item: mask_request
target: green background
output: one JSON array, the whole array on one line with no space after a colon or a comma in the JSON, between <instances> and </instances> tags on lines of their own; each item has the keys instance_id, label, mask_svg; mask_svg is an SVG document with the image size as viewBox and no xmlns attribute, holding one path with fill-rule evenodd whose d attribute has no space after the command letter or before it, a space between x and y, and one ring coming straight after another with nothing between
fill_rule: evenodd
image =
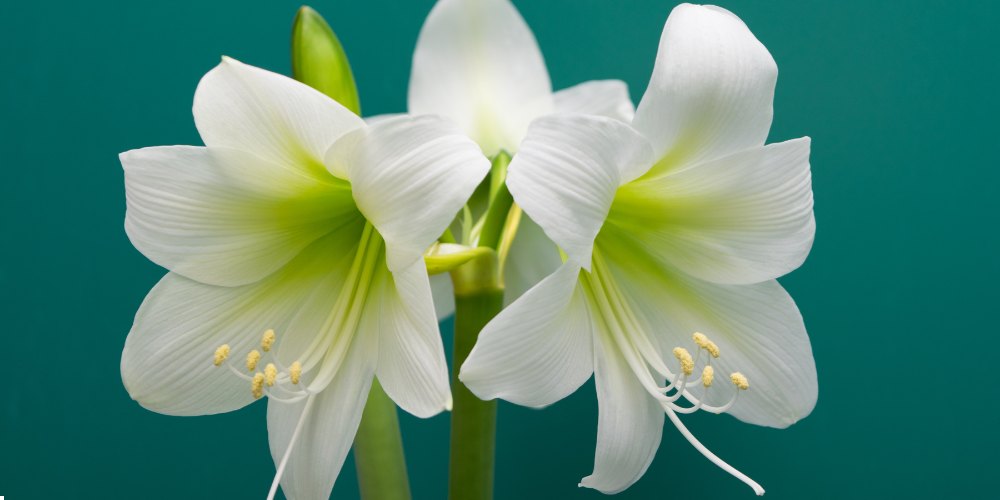
<instances>
[{"instance_id":1,"label":"green background","mask_svg":"<svg viewBox=\"0 0 1000 500\"><path fill-rule=\"evenodd\" d=\"M742 17L773 54L780 68L772 141L811 135L818 235L807 264L782 281L797 300L811 334L822 387L814 414L787 430L758 429L727 416L697 415L686 418L691 428L712 449L766 486L770 499L995 497L1000 435L996 369L989 360L1000 346L996 324L998 223L998 9L992 1L780 1L722 2ZM133 249L123 233L124 195L118 152L148 145L200 143L189 111L197 80L224 54L287 74L289 28L298 4L290 1L160 2L3 2L0 6L0 308L0 382L0 494L9 498L263 498L274 470L267 450L263 403L222 417L177 418L148 413L130 400L119 381L119 354L136 307L163 272ZM557 89L595 78L623 78L637 101L648 80L662 26L672 1L538 0L516 2L538 37ZM501 404L496 498L601 498L601 494L575 486L591 470L596 430L596 400L592 383L543 412ZM419 27L432 1L322 1L313 5L330 20L352 59L366 115L404 110L410 58ZM705 461L668 425L658 454L645 477L617 498L750 498L753 492ZM406 415L403 423L413 489L418 500L445 497L447 414L423 421ZM333 491L336 498L355 498L356 482L350 460Z\"/></svg>"}]
</instances>

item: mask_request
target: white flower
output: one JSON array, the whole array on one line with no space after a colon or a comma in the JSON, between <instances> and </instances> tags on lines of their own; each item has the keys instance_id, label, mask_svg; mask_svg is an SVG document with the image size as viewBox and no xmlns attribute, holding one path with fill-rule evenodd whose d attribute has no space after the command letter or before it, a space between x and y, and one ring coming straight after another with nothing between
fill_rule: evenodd
<instances>
[{"instance_id":1,"label":"white flower","mask_svg":"<svg viewBox=\"0 0 1000 500\"><path fill-rule=\"evenodd\" d=\"M808 138L764 146L772 118L772 103L777 71L770 54L736 15L716 7L681 5L672 12L664 29L651 81L630 127L616 120L582 115L547 116L534 122L509 169L508 186L517 202L567 254L563 266L503 311L482 331L477 345L462 368L460 379L482 399L502 398L523 405L542 407L569 395L594 374L600 410L594 472L580 483L610 494L627 488L645 472L660 443L664 414L703 455L762 494L763 488L713 454L688 431L676 415L701 409L716 413L727 412L746 422L783 428L812 412L817 396L817 380L809 340L795 303L774 279L801 265L814 238Z\"/></svg>"},{"instance_id":2,"label":"white flower","mask_svg":"<svg viewBox=\"0 0 1000 500\"><path fill-rule=\"evenodd\" d=\"M422 253L439 235L489 169L488 163L474 143L437 118L395 117L370 126L336 102L309 87L279 75L226 59L203 78L195 94L194 117L206 147L169 146L123 152L127 200L126 230L133 244L153 261L171 270L143 301L125 345L120 368L129 394L146 408L170 415L200 415L232 411L267 394L269 443L278 469L271 495L280 483L289 498L327 498L352 442L374 375L399 406L421 418L451 407L448 376Z\"/></svg>"},{"instance_id":3,"label":"white flower","mask_svg":"<svg viewBox=\"0 0 1000 500\"><path fill-rule=\"evenodd\" d=\"M408 100L409 112L413 114L437 114L452 120L491 157L502 150L512 154L516 153L530 122L536 118L554 113L576 112L606 116L629 122L635 112L626 84L618 80L590 81L553 93L549 75L536 39L524 20L509 0L439 0L430 13L420 33L413 58ZM504 272L505 298L508 303L556 269L561 264L557 249L532 220L524 217L520 221ZM446 274L432 277L440 317L444 317L454 311L451 283Z\"/></svg>"}]
</instances>

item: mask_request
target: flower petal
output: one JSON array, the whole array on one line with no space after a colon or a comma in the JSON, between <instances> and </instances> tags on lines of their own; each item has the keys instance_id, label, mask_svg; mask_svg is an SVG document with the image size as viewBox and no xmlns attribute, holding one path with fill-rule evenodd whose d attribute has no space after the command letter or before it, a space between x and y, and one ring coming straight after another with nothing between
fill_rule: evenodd
<instances>
[{"instance_id":1,"label":"flower petal","mask_svg":"<svg viewBox=\"0 0 1000 500\"><path fill-rule=\"evenodd\" d=\"M124 168L127 206L125 229L132 243L148 258L176 273L207 284L233 286L255 282L280 268L316 239L361 217L354 204L349 185L324 173L318 175L282 164L273 163L248 153L232 149L174 146L134 150L119 155Z\"/></svg>"},{"instance_id":2,"label":"flower petal","mask_svg":"<svg viewBox=\"0 0 1000 500\"><path fill-rule=\"evenodd\" d=\"M630 98L627 84L620 80L602 80L598 81L589 81L558 91L554 95L555 112L596 115L615 119L627 123L631 122L635 113L635 107Z\"/></svg>"},{"instance_id":3,"label":"flower petal","mask_svg":"<svg viewBox=\"0 0 1000 500\"><path fill-rule=\"evenodd\" d=\"M351 261L338 262L337 256L350 254L357 243L334 235L319 240L280 271L257 283L239 287L221 287L202 284L173 273L167 275L153 288L140 307L122 353L121 372L124 384L131 397L150 410L170 415L196 415L220 413L237 409L253 401L249 384L226 368L213 366L213 353L222 343L230 346L231 364L243 371L243 357L258 345L265 330L274 328L281 338L308 314L326 316L326 309L305 309L303 305L311 295L322 295L334 300Z\"/></svg>"},{"instance_id":4,"label":"flower petal","mask_svg":"<svg viewBox=\"0 0 1000 500\"><path fill-rule=\"evenodd\" d=\"M327 149L341 136L364 125L362 119L332 99L306 85L289 78L224 57L222 63L203 77L195 93L194 115L197 128L206 146L230 148L252 153L272 162L315 173L323 172L322 160Z\"/></svg>"},{"instance_id":5,"label":"flower petal","mask_svg":"<svg viewBox=\"0 0 1000 500\"><path fill-rule=\"evenodd\" d=\"M695 279L675 270L647 265L630 254L608 255L609 268L646 329L659 344L662 359L669 359L673 346L693 347L692 334L697 331L706 334L721 349L721 356L713 361L718 381L708 393L709 404L722 405L733 396L735 389L725 380L729 373L740 371L750 380L750 390L740 392L739 399L729 413L746 422L778 428L787 427L810 413L815 405L818 392L816 370L808 336L801 316L793 300L775 280L752 285L718 285Z\"/></svg>"},{"instance_id":6,"label":"flower petal","mask_svg":"<svg viewBox=\"0 0 1000 500\"><path fill-rule=\"evenodd\" d=\"M280 479L282 489L288 499L325 499L329 497L356 434L373 379L376 355L372 341L363 335L357 335L343 364L330 384L318 394L312 396L313 400L290 404L269 400L268 405L268 422L269 444L275 463L279 468L291 442L293 446ZM301 420L301 427L296 437L295 431Z\"/></svg>"},{"instance_id":7,"label":"flower petal","mask_svg":"<svg viewBox=\"0 0 1000 500\"><path fill-rule=\"evenodd\" d=\"M664 413L659 404L641 385L608 334L597 335L594 343L595 377L599 409L598 431L594 470L592 474L582 479L580 486L596 489L606 494L618 493L631 485L644 474L655 455L661 441Z\"/></svg>"},{"instance_id":8,"label":"flower petal","mask_svg":"<svg viewBox=\"0 0 1000 500\"><path fill-rule=\"evenodd\" d=\"M444 355L444 349L437 322L426 269L422 260L392 274L383 268L372 285L371 298L364 314L365 329L378 333L378 355L377 376L385 391L401 408L421 418L429 417L452 407L448 369Z\"/></svg>"},{"instance_id":9,"label":"flower petal","mask_svg":"<svg viewBox=\"0 0 1000 500\"><path fill-rule=\"evenodd\" d=\"M640 179L624 186L618 191L606 224L608 239L631 240L658 262L676 267L698 278L723 284L750 284L777 278L800 266L808 254L813 242L815 229L809 160L810 139L804 138L744 151L657 177Z\"/></svg>"},{"instance_id":10,"label":"flower petal","mask_svg":"<svg viewBox=\"0 0 1000 500\"><path fill-rule=\"evenodd\" d=\"M762 145L767 137L773 114L772 106L777 70L774 59L738 17L721 8L682 4L673 10L664 27L651 80L636 112L633 126L651 140L656 158L663 158L653 172L665 171Z\"/></svg>"},{"instance_id":11,"label":"flower petal","mask_svg":"<svg viewBox=\"0 0 1000 500\"><path fill-rule=\"evenodd\" d=\"M532 220L526 214L522 214L516 236L510 248L504 268L504 302L507 306L560 267L562 263L557 246L545 234L541 227Z\"/></svg>"},{"instance_id":12,"label":"flower petal","mask_svg":"<svg viewBox=\"0 0 1000 500\"><path fill-rule=\"evenodd\" d=\"M445 273L430 276L429 278L434 304L435 311L438 321L442 321L455 313L454 290L450 274Z\"/></svg>"},{"instance_id":13,"label":"flower petal","mask_svg":"<svg viewBox=\"0 0 1000 500\"><path fill-rule=\"evenodd\" d=\"M593 242L604 222L616 191L624 179L628 180L631 172L648 160L649 151L646 142L628 126L610 118L581 115L560 114L540 118L533 123L519 153L512 160L508 172L507 185L515 200L533 220L541 226L549 237L583 268L589 269Z\"/></svg>"},{"instance_id":14,"label":"flower petal","mask_svg":"<svg viewBox=\"0 0 1000 500\"><path fill-rule=\"evenodd\" d=\"M518 12L508 0L440 0L431 11L420 33L414 53L408 100L409 112L415 114L439 114L457 123L464 133L477 142L488 156L492 156L502 149L512 152L516 150L531 120L551 112L553 107L551 82L535 37Z\"/></svg>"},{"instance_id":15,"label":"flower petal","mask_svg":"<svg viewBox=\"0 0 1000 500\"><path fill-rule=\"evenodd\" d=\"M352 185L353 194L358 207L386 241L388 266L393 271L401 270L421 258L423 251L440 236L489 170L490 164L475 144L442 119L428 116L416 117L402 116L387 119L349 135L336 143L327 154L326 163L331 169L344 168Z\"/></svg>"},{"instance_id":16,"label":"flower petal","mask_svg":"<svg viewBox=\"0 0 1000 500\"><path fill-rule=\"evenodd\" d=\"M501 398L520 405L539 407L551 404L572 393L589 378L593 370L592 329L588 307L584 293L577 285L580 267L568 262L500 313L483 329L475 346L461 368L460 379L471 391L484 400Z\"/></svg>"}]
</instances>

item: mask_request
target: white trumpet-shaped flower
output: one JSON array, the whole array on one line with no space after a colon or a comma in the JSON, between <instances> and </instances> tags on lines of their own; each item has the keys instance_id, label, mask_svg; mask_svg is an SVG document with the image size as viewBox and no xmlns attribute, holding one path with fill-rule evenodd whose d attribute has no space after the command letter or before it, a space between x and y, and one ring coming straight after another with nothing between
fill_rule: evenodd
<instances>
[{"instance_id":1,"label":"white trumpet-shaped flower","mask_svg":"<svg viewBox=\"0 0 1000 500\"><path fill-rule=\"evenodd\" d=\"M539 117L555 113L587 113L629 121L635 113L626 84L619 80L589 81L554 93L540 48L530 28L509 0L439 0L428 16L418 38L413 60L408 99L409 112L415 114L437 114L451 119L491 157L501 151L516 153L530 122ZM560 260L557 248L530 218L521 218L504 273L508 303L557 268ZM432 278L439 303L438 314L445 317L454 310L450 281L444 275ZM469 239L474 244L477 237L474 233Z\"/></svg>"},{"instance_id":2,"label":"white trumpet-shaped flower","mask_svg":"<svg viewBox=\"0 0 1000 500\"><path fill-rule=\"evenodd\" d=\"M123 152L127 201L126 230L133 244L148 257L171 271L151 291L139 309L125 345L120 369L129 394L146 408L170 415L200 415L232 411L268 395L268 432L277 470L271 496L280 484L289 498L327 499L356 432L374 376L400 407L422 418L451 407L448 376L422 253L440 234L490 168L478 146L440 119L396 117L369 126L333 99L288 78L226 59L202 79L195 94L194 117L205 147L169 146Z\"/></svg>"},{"instance_id":3,"label":"white trumpet-shaped flower","mask_svg":"<svg viewBox=\"0 0 1000 500\"><path fill-rule=\"evenodd\" d=\"M582 115L549 116L534 122L509 168L508 187L517 202L567 254L565 264L488 323L461 371L460 379L482 399L500 398L539 408L569 395L594 374L600 410L594 472L580 483L610 494L626 488L643 475L658 447L665 415L705 457L762 493L764 489L711 452L689 432L677 415L696 411L727 412L746 422L784 428L810 413L817 399L817 379L808 336L794 302L774 279L798 267L806 257L814 237L808 137L764 146L772 118L772 101L777 72L773 58L739 18L721 8L681 5L671 13L663 32L652 78L631 127L616 120Z\"/></svg>"}]
</instances>

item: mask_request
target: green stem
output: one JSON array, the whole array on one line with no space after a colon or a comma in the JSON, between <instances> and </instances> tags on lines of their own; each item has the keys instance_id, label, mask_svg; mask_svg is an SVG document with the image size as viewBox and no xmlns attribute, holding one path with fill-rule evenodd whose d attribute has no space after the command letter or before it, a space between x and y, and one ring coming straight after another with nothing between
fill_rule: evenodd
<instances>
[{"instance_id":1,"label":"green stem","mask_svg":"<svg viewBox=\"0 0 1000 500\"><path fill-rule=\"evenodd\" d=\"M492 500L493 494L495 437L497 402L493 401L482 401L458 380L459 370L475 344L481 329L503 308L503 290L499 283L496 254L491 252L465 264L451 273L455 291L456 313L452 373L451 379L453 396L449 474L449 500Z\"/></svg>"},{"instance_id":2,"label":"green stem","mask_svg":"<svg viewBox=\"0 0 1000 500\"><path fill-rule=\"evenodd\" d=\"M366 500L407 500L411 498L396 405L386 394L376 378L373 383L354 442L354 452L361 499Z\"/></svg>"}]
</instances>

